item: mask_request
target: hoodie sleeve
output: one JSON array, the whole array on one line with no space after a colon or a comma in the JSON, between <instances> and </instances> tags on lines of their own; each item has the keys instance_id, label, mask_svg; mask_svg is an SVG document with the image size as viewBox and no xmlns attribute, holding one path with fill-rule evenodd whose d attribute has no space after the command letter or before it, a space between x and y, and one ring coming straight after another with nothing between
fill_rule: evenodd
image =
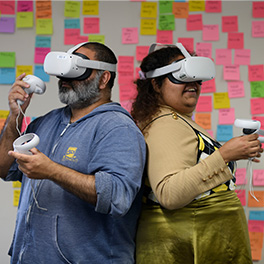
<instances>
[{"instance_id":1,"label":"hoodie sleeve","mask_svg":"<svg viewBox=\"0 0 264 264\"><path fill-rule=\"evenodd\" d=\"M95 181L97 196L97 203L95 209L98 212L115 216L122 216L127 213L140 189L142 181L142 177L145 164L146 145L143 136L136 126L128 124L116 127L107 132L96 145L93 158L93 166L99 168L95 174Z\"/></svg>"}]
</instances>

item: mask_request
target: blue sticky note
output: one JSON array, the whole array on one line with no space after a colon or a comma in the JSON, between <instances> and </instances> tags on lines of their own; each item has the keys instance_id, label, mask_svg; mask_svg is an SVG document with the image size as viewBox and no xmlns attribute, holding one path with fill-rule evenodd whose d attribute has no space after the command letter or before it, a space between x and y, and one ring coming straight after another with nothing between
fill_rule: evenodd
<instances>
[{"instance_id":1,"label":"blue sticky note","mask_svg":"<svg viewBox=\"0 0 264 264\"><path fill-rule=\"evenodd\" d=\"M44 72L44 70L43 65L35 65L34 70L34 75L35 75L45 82L49 82L50 80L50 76Z\"/></svg>"},{"instance_id":2,"label":"blue sticky note","mask_svg":"<svg viewBox=\"0 0 264 264\"><path fill-rule=\"evenodd\" d=\"M67 29L77 29L75 28L79 29L80 27L80 19L65 19L64 22L64 28Z\"/></svg>"},{"instance_id":3,"label":"blue sticky note","mask_svg":"<svg viewBox=\"0 0 264 264\"><path fill-rule=\"evenodd\" d=\"M225 142L233 138L233 126L231 125L217 125L217 136L216 134L217 141L221 142Z\"/></svg>"},{"instance_id":4,"label":"blue sticky note","mask_svg":"<svg viewBox=\"0 0 264 264\"><path fill-rule=\"evenodd\" d=\"M249 220L257 220L264 221L264 211L250 211L249 214Z\"/></svg>"},{"instance_id":5,"label":"blue sticky note","mask_svg":"<svg viewBox=\"0 0 264 264\"><path fill-rule=\"evenodd\" d=\"M0 84L13 84L15 82L16 76L16 72L15 68L0 68Z\"/></svg>"},{"instance_id":6,"label":"blue sticky note","mask_svg":"<svg viewBox=\"0 0 264 264\"><path fill-rule=\"evenodd\" d=\"M51 37L47 36L36 36L35 47L41 47L50 48L51 46Z\"/></svg>"}]
</instances>

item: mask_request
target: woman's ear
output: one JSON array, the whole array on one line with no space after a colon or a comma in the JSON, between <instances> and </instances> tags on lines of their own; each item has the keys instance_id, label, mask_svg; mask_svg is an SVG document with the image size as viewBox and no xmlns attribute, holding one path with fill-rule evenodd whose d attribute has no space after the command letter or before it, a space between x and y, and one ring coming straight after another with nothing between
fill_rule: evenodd
<instances>
[{"instance_id":1,"label":"woman's ear","mask_svg":"<svg viewBox=\"0 0 264 264\"><path fill-rule=\"evenodd\" d=\"M100 79L99 84L99 89L103 89L106 88L109 81L111 77L111 73L108 71L104 71Z\"/></svg>"},{"instance_id":2,"label":"woman's ear","mask_svg":"<svg viewBox=\"0 0 264 264\"><path fill-rule=\"evenodd\" d=\"M152 85L154 90L158 93L160 93L160 89L156 82L157 81L153 78L152 80L151 78L151 83Z\"/></svg>"}]
</instances>

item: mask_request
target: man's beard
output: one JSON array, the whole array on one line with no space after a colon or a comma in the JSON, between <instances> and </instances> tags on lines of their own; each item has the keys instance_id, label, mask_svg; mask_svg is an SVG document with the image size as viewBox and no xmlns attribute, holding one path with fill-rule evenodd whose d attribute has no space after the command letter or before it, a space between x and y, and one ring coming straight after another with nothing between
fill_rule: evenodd
<instances>
[{"instance_id":1,"label":"man's beard","mask_svg":"<svg viewBox=\"0 0 264 264\"><path fill-rule=\"evenodd\" d=\"M87 107L98 101L100 97L100 89L98 88L100 79L103 73L103 71L98 71L93 79L86 80L80 81L73 81L65 79L61 80L60 78L59 83L59 98L61 102L70 106L75 109L79 109ZM62 84L63 82L67 82L67 86L70 86L71 88L63 86Z\"/></svg>"}]
</instances>

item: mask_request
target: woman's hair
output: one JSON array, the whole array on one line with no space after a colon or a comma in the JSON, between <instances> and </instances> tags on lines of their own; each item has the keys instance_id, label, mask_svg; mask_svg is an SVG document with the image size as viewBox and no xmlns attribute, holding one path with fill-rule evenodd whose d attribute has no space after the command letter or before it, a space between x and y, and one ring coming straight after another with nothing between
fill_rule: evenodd
<instances>
[{"instance_id":1,"label":"woman's hair","mask_svg":"<svg viewBox=\"0 0 264 264\"><path fill-rule=\"evenodd\" d=\"M160 88L167 75L163 75L158 77L146 79L136 79L135 83L137 87L137 91L138 93L136 98L132 105L131 114L138 126L142 129L150 122L154 115L158 112L160 99L160 94L154 88L151 82L153 78L158 88ZM179 49L175 46L171 46L159 49L147 55L143 60L140 66L142 72L145 73L158 68L168 65L178 58L178 57L183 55Z\"/></svg>"}]
</instances>

